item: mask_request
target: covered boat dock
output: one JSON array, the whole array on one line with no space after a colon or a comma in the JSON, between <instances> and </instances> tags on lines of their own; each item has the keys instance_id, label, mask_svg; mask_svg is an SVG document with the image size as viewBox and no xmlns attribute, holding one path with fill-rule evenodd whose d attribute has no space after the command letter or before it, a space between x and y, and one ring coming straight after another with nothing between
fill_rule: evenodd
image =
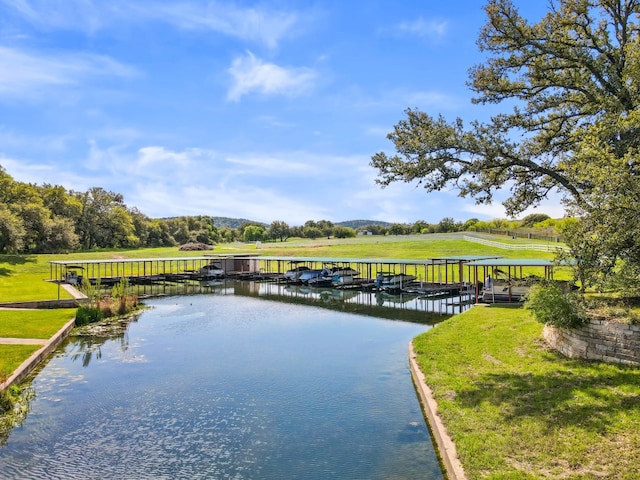
<instances>
[{"instance_id":1,"label":"covered boat dock","mask_svg":"<svg viewBox=\"0 0 640 480\"><path fill-rule=\"evenodd\" d=\"M255 254L211 254L201 256L169 258L131 258L50 260L50 281L68 282L70 270L77 270L74 280L80 283L83 278L91 283L105 286L114 285L126 277L129 283L142 285L158 282L182 282L192 280L199 280L198 273L204 266L213 263L220 265L227 278L237 278L251 280L285 281L284 273L293 267L303 265L313 269L334 265L347 265L356 270L359 276L359 281L348 288L364 288L371 285L378 274L384 272L411 274L417 279L411 287L416 293L425 293L449 290L468 290L478 278L472 275L476 270L464 269L470 262L495 259L499 257L475 256L455 256L426 259L394 259L376 258L267 256Z\"/></svg>"},{"instance_id":2,"label":"covered boat dock","mask_svg":"<svg viewBox=\"0 0 640 480\"><path fill-rule=\"evenodd\" d=\"M488 287L492 288L493 301L498 301L495 291L495 284L500 281L504 287L499 296L499 301L517 302L522 300L522 292L527 289L515 290L514 281L523 281L526 274L530 278L539 278L547 280L553 280L554 267L558 265L553 260L545 259L516 259L494 258L492 259L480 259L468 262L467 266L473 273L476 304L483 298L483 290L488 292ZM542 275L534 275L534 272L542 271Z\"/></svg>"}]
</instances>

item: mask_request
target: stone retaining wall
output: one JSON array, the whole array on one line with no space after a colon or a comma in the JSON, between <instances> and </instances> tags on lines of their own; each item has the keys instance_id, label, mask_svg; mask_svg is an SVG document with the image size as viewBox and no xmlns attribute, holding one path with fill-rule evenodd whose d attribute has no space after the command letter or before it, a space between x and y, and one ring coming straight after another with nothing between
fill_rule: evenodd
<instances>
[{"instance_id":1,"label":"stone retaining wall","mask_svg":"<svg viewBox=\"0 0 640 480\"><path fill-rule=\"evenodd\" d=\"M551 347L570 358L579 358L597 360L612 363L640 366L640 325L633 325L611 322L603 320L591 320L586 326L576 329L563 329L547 325L543 331L543 336Z\"/></svg>"}]
</instances>

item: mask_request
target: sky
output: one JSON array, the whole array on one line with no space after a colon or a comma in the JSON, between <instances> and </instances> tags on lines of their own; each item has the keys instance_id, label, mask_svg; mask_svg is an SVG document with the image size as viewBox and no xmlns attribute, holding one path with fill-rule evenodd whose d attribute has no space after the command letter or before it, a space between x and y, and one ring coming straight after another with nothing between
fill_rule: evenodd
<instances>
[{"instance_id":1,"label":"sky","mask_svg":"<svg viewBox=\"0 0 640 480\"><path fill-rule=\"evenodd\" d=\"M269 0L258 2L215 0L0 0L0 164L16 181L56 185L82 192L96 186L123 195L126 205L154 218L190 215L237 217L268 223L279 219L294 227L310 220L343 221L361 219L398 223L437 222L447 216L457 220L506 218L502 204L476 205L473 199L461 199L454 189L430 194L416 184L396 183L382 189L375 181L378 172L369 164L375 152L394 153L393 144L386 137L409 107L448 119L485 120L500 110L471 104L473 93L468 87L468 69L484 60L475 42L485 19L482 0L321 0ZM563 213L558 201L553 199L534 211L560 218ZM544 14L527 0L515 1L522 13L534 19Z\"/></svg>"}]
</instances>

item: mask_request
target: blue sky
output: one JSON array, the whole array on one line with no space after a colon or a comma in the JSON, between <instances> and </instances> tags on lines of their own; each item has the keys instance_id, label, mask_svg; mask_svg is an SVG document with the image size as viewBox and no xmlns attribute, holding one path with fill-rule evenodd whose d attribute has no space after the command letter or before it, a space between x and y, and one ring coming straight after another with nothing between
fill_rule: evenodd
<instances>
[{"instance_id":1,"label":"blue sky","mask_svg":"<svg viewBox=\"0 0 640 480\"><path fill-rule=\"evenodd\" d=\"M229 1L75 0L0 0L0 163L17 181L56 184L81 192L96 186L124 195L125 203L152 217L203 215L239 217L266 222L282 219L291 225L323 219L335 222L364 219L412 223L419 220L435 223L447 216L457 220L505 218L502 205L478 206L450 191L429 194L415 185L401 183L382 189L374 181L377 173L368 163L377 151L394 152L387 135L408 107L463 120L486 119L492 108L471 105L472 92L466 87L468 69L483 60L474 42L485 20L482 1L354 0L234 2ZM555 200L536 210L555 216L563 215ZM542 15L542 11L522 11L528 15Z\"/></svg>"}]
</instances>

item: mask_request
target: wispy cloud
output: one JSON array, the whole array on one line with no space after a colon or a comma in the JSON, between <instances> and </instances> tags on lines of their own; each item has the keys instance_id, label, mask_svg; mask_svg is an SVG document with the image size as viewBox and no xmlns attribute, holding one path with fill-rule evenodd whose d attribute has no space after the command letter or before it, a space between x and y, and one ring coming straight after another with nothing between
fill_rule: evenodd
<instances>
[{"instance_id":1,"label":"wispy cloud","mask_svg":"<svg viewBox=\"0 0 640 480\"><path fill-rule=\"evenodd\" d=\"M113 0L109 1L81 0L0 0L0 6L42 29L65 29L93 33L99 30L126 23L140 23L152 21L160 21L184 30L211 31L250 42L274 48L303 20L304 15L292 10L276 9L261 5L246 7L239 6L235 3L218 1L200 2L191 1L171 2L152 0Z\"/></svg>"},{"instance_id":2,"label":"wispy cloud","mask_svg":"<svg viewBox=\"0 0 640 480\"><path fill-rule=\"evenodd\" d=\"M287 68L262 61L250 52L245 55L235 58L227 72L232 76L232 83L228 91L227 98L232 101L238 101L242 97L248 94L256 93L264 95L291 96L297 96L311 89L317 76L311 68Z\"/></svg>"},{"instance_id":3,"label":"wispy cloud","mask_svg":"<svg viewBox=\"0 0 640 480\"><path fill-rule=\"evenodd\" d=\"M272 10L259 5L248 8L243 8L231 3L211 2L205 5L198 3L185 2L168 5L156 5L153 15L177 26L186 29L208 30L275 48L283 37L289 34L299 20L299 16L295 12Z\"/></svg>"},{"instance_id":4,"label":"wispy cloud","mask_svg":"<svg viewBox=\"0 0 640 480\"><path fill-rule=\"evenodd\" d=\"M129 77L137 74L134 69L105 56L87 54L73 55L59 54L31 53L24 51L0 46L0 64L2 68L0 72L0 97L5 96L33 97L42 93L42 89L58 86L80 84L86 77L97 76L108 76Z\"/></svg>"},{"instance_id":5,"label":"wispy cloud","mask_svg":"<svg viewBox=\"0 0 640 480\"><path fill-rule=\"evenodd\" d=\"M430 40L436 40L446 36L448 29L448 22L441 19L434 19L426 20L419 16L417 19L409 21L401 22L395 25L392 30L397 34L422 38Z\"/></svg>"},{"instance_id":6,"label":"wispy cloud","mask_svg":"<svg viewBox=\"0 0 640 480\"><path fill-rule=\"evenodd\" d=\"M16 14L38 28L47 30L60 29L94 32L120 16L121 9L117 8L116 2L95 2L91 0L0 0L0 8L3 4L6 12Z\"/></svg>"}]
</instances>

